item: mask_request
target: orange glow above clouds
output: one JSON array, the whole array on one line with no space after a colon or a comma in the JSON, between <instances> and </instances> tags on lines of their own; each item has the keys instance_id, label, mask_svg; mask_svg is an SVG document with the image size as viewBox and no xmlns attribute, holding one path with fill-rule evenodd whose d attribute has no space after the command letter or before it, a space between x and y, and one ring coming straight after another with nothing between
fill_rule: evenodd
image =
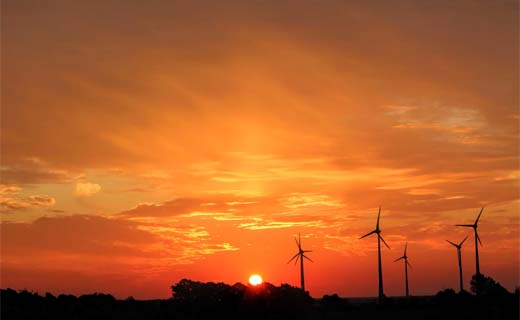
<instances>
[{"instance_id":1,"label":"orange glow above clouds","mask_svg":"<svg viewBox=\"0 0 520 320\"><path fill-rule=\"evenodd\" d=\"M481 269L512 291L519 283L519 147L518 4L515 0L496 3L465 1L371 3L336 1L206 1L194 3L170 0L147 3L120 1L2 1L2 83L0 207L1 213L1 287L66 293L109 292L119 297L162 298L170 296L170 286L182 278L233 283L246 279L257 269L269 283L299 285L299 268L285 264L294 253L294 236L300 232L305 249L312 250L313 263L305 263L306 287L313 296L335 293L345 296L374 296L377 292L376 241L357 239L374 227L378 207L382 204L381 229L391 249L382 251L386 295L400 295L404 291L402 265L394 262L408 241L411 293L419 296L457 285L456 251L444 240L459 242L469 231L452 225L473 222L481 206L486 206L478 228L482 240ZM464 280L474 272L473 243L469 240L463 251Z\"/></svg>"}]
</instances>

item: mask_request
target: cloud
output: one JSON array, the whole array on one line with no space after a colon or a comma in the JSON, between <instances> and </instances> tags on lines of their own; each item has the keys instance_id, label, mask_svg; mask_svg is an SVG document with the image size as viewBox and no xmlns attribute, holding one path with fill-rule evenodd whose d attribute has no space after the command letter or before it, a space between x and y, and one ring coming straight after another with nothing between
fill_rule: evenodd
<instances>
[{"instance_id":1,"label":"cloud","mask_svg":"<svg viewBox=\"0 0 520 320\"><path fill-rule=\"evenodd\" d=\"M28 200L29 200L30 204L34 206L51 206L55 204L56 203L55 199L47 196L41 196L35 195L37 196L30 196Z\"/></svg>"},{"instance_id":2,"label":"cloud","mask_svg":"<svg viewBox=\"0 0 520 320\"><path fill-rule=\"evenodd\" d=\"M4 213L8 213L19 210L38 207L49 207L55 205L56 201L55 199L51 197L38 195L39 196L31 196L27 198L12 198L0 196L0 212Z\"/></svg>"},{"instance_id":3,"label":"cloud","mask_svg":"<svg viewBox=\"0 0 520 320\"><path fill-rule=\"evenodd\" d=\"M407 139L390 131L410 131L392 129L392 125L415 126L435 125L450 137L462 134L449 131L488 126L482 137L474 133L459 141L488 141L497 134L496 129L510 134L517 132L516 120L503 117L513 114L517 103L518 78L513 67L517 59L514 9L476 7L468 13L464 4L452 6L460 19L454 21L452 16L435 8L414 11L413 17L399 18L406 10L385 6L350 4L335 1L317 14L309 3L290 9L284 4L254 4L255 10L238 3L227 3L210 18L190 5L173 4L143 13L138 5L128 7L116 20L98 16L95 4L63 4L62 11L51 14L42 7L36 19L20 8L9 6L5 11L15 17L5 26L12 36L4 39L8 48L5 74L10 80L6 103L14 107L5 110L4 151L9 166L32 153L62 169L123 167L135 170L152 162L159 170L189 166L197 159L210 164L219 163L221 154L233 151L287 153L297 158L303 153L325 153L342 151L337 157L373 152L383 142L389 145L406 145L415 150L420 140L406 132ZM18 32L48 49L64 65L51 67L25 50ZM429 122L425 115L437 102L446 108L466 111ZM393 115L422 113L420 122L389 123L384 115L390 111ZM70 33L55 32L59 22L70 18L65 12L86 12L72 24ZM163 39L178 39L184 48L196 55L186 55ZM65 41L78 50L72 56L56 45ZM125 32L125 21L132 21L140 32ZM309 14L316 16L302 24L296 19ZM115 27L98 29L99 38L90 35L101 24ZM490 35L484 39L476 37L473 28ZM183 21L188 28L177 29L172 21ZM154 100L154 107L143 110L142 105ZM48 81L34 85L35 75ZM154 61L166 61L158 72ZM438 136L439 130L429 130L428 137ZM505 49L491 52L486 48L498 46ZM118 5L112 3L106 10L118 10ZM186 120L181 125L171 125L181 118ZM155 47L154 52L135 48ZM107 48L116 38L118 46ZM64 93L62 84L73 88ZM107 50L92 51L97 45ZM41 108L42 101L54 101ZM64 124L64 110L70 111ZM384 156L368 160L384 161ZM71 65L78 66L74 71L66 68ZM146 14L154 17L152 25ZM247 32L241 28L246 20ZM439 20L448 24L438 27ZM205 28L218 31L209 34ZM48 38L60 40L42 42ZM483 19L476 11L489 18Z\"/></svg>"},{"instance_id":4,"label":"cloud","mask_svg":"<svg viewBox=\"0 0 520 320\"><path fill-rule=\"evenodd\" d=\"M182 199L177 199L166 202L162 204L138 204L135 208L121 212L120 215L128 217L150 217L173 216L192 212L192 211L201 209L202 200L197 199L184 198Z\"/></svg>"},{"instance_id":5,"label":"cloud","mask_svg":"<svg viewBox=\"0 0 520 320\"><path fill-rule=\"evenodd\" d=\"M10 213L27 209L31 209L45 207L50 207L55 205L56 201L53 197L50 197L46 195L32 195L26 196L22 195L22 188L14 185L0 185L0 213Z\"/></svg>"},{"instance_id":6,"label":"cloud","mask_svg":"<svg viewBox=\"0 0 520 320\"><path fill-rule=\"evenodd\" d=\"M113 220L97 216L81 215L53 217L42 217L30 223L2 223L2 229L5 242L4 249L6 256L15 255L29 252L33 254L40 250L43 255L53 252L87 254L112 254L125 247L135 247L135 255L139 250L138 246L153 242L156 238L152 234L138 229L136 224L128 221L120 220Z\"/></svg>"},{"instance_id":7,"label":"cloud","mask_svg":"<svg viewBox=\"0 0 520 320\"><path fill-rule=\"evenodd\" d=\"M40 158L32 157L21 157L14 162L8 165L4 165L0 167L0 174L2 177L2 182L6 184L32 184L55 183L64 183L69 181L72 177L71 173L66 170L54 168Z\"/></svg>"},{"instance_id":8,"label":"cloud","mask_svg":"<svg viewBox=\"0 0 520 320\"><path fill-rule=\"evenodd\" d=\"M19 264L25 263L57 268L67 268L71 270L80 270L92 272L106 263L107 258L121 270L117 271L123 273L134 267L152 265L165 267L170 265L189 264L201 259L205 256L221 252L239 250L228 241L215 241L203 226L180 226L160 224L143 224L125 219L117 218L116 219L92 215L65 215L67 216L43 217L29 223L4 222L0 224L2 231L2 262Z\"/></svg>"},{"instance_id":9,"label":"cloud","mask_svg":"<svg viewBox=\"0 0 520 320\"><path fill-rule=\"evenodd\" d=\"M329 207L343 207L344 205L337 200L331 199L331 197L327 195L313 194L304 194L296 193L288 196L284 201L284 206L289 208L312 207L318 207L322 206Z\"/></svg>"},{"instance_id":10,"label":"cloud","mask_svg":"<svg viewBox=\"0 0 520 320\"><path fill-rule=\"evenodd\" d=\"M0 184L0 194L15 194L19 193L22 189L20 187L13 185L6 185L2 184L1 186Z\"/></svg>"},{"instance_id":11,"label":"cloud","mask_svg":"<svg viewBox=\"0 0 520 320\"><path fill-rule=\"evenodd\" d=\"M337 217L344 208L343 204L333 197L319 194L303 193L290 193L281 197L255 197L247 198L231 195L208 195L202 199L188 198L180 198L158 204L141 204L130 210L120 212L118 216L137 221L154 224L158 221L175 221L180 224L186 221L194 221L203 225L207 225L209 220L228 223L238 229L254 230L277 229L298 227L315 228L331 228L338 224ZM158 231L163 228L157 227Z\"/></svg>"},{"instance_id":12,"label":"cloud","mask_svg":"<svg viewBox=\"0 0 520 320\"><path fill-rule=\"evenodd\" d=\"M384 108L391 110L385 114L396 119L397 124L393 124L392 128L401 129L426 130L431 130L437 133L432 138L438 139L444 136L444 140L450 141L463 144L489 144L494 142L490 139L490 134L487 121L480 111L468 106L464 108L455 106L449 106L434 104L433 105L395 106L385 106ZM498 128L495 128L493 134L496 136ZM504 132L508 132L507 128Z\"/></svg>"},{"instance_id":13,"label":"cloud","mask_svg":"<svg viewBox=\"0 0 520 320\"><path fill-rule=\"evenodd\" d=\"M320 227L325 226L318 220L314 220L310 221L280 221L262 222L258 222L242 223L238 225L238 228L242 228L250 230L278 229L297 227Z\"/></svg>"},{"instance_id":14,"label":"cloud","mask_svg":"<svg viewBox=\"0 0 520 320\"><path fill-rule=\"evenodd\" d=\"M75 193L77 196L84 197L89 197L97 193L101 190L101 186L99 184L88 182L79 182L77 183L76 184Z\"/></svg>"},{"instance_id":15,"label":"cloud","mask_svg":"<svg viewBox=\"0 0 520 320\"><path fill-rule=\"evenodd\" d=\"M208 215L222 215L228 213L231 215L245 213L254 214L250 211L256 212L255 210L259 208L265 208L273 201L268 198L246 197L231 195L206 195L199 198L179 198L161 203L157 204L149 203L139 204L134 208L117 214L124 217L171 217L185 215L185 216Z\"/></svg>"}]
</instances>

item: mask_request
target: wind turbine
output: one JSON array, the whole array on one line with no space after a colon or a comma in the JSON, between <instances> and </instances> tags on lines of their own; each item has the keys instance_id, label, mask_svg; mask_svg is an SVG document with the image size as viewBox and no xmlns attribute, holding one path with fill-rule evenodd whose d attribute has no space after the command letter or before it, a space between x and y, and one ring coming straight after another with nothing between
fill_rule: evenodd
<instances>
[{"instance_id":1,"label":"wind turbine","mask_svg":"<svg viewBox=\"0 0 520 320\"><path fill-rule=\"evenodd\" d=\"M305 292L304 271L304 265L303 260L304 258L312 262L314 262L312 260L305 255L305 253L310 252L312 252L312 250L303 250L301 246L300 232L298 235L298 239L295 238L295 241L298 248L298 252L286 263L289 263L294 260L295 260L295 265L298 261L299 258L300 262L300 267L301 285L301 289Z\"/></svg>"},{"instance_id":2,"label":"wind turbine","mask_svg":"<svg viewBox=\"0 0 520 320\"><path fill-rule=\"evenodd\" d=\"M403 256L402 256L394 261L395 262L399 261L400 260L404 260L405 272L405 279L406 297L409 297L408 275L408 266L412 267L410 266L412 265L408 262L407 251L407 244L406 242Z\"/></svg>"},{"instance_id":3,"label":"wind turbine","mask_svg":"<svg viewBox=\"0 0 520 320\"><path fill-rule=\"evenodd\" d=\"M482 245L480 238L477 231L478 223L479 220L482 213L484 209L484 207L483 206L474 223L475 224L458 224L455 226L465 227L469 227L473 228L475 237L475 248L476 268L476 275L480 275L479 259L478 248L478 244Z\"/></svg>"},{"instance_id":4,"label":"wind turbine","mask_svg":"<svg viewBox=\"0 0 520 320\"><path fill-rule=\"evenodd\" d=\"M373 234L377 234L378 240L378 269L379 285L378 296L379 302L382 302L384 296L383 287L382 267L381 254L381 240L390 250L390 248L381 235L380 236L381 231L379 227L380 215L381 211L381 207L380 205L377 219L376 228L372 231L359 238L360 239L362 239L368 236Z\"/></svg>"},{"instance_id":5,"label":"wind turbine","mask_svg":"<svg viewBox=\"0 0 520 320\"><path fill-rule=\"evenodd\" d=\"M460 292L464 291L463 290L463 279L462 266L462 262L461 249L463 244L466 240L469 237L467 236L458 244L454 243L448 240L445 240L457 248L458 261L459 269L459 276L460 288Z\"/></svg>"}]
</instances>

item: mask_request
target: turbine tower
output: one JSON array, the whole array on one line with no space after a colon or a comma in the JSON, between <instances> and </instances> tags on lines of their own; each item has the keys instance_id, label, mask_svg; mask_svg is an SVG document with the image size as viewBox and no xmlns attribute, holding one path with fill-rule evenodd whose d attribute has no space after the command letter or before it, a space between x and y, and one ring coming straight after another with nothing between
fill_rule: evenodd
<instances>
[{"instance_id":1,"label":"turbine tower","mask_svg":"<svg viewBox=\"0 0 520 320\"><path fill-rule=\"evenodd\" d=\"M479 259L478 248L478 244L482 245L480 238L477 231L479 219L484 209L484 207L483 206L474 223L475 224L459 224L455 226L465 227L469 227L473 228L475 237L475 249L476 269L476 275L480 275Z\"/></svg>"},{"instance_id":2,"label":"turbine tower","mask_svg":"<svg viewBox=\"0 0 520 320\"><path fill-rule=\"evenodd\" d=\"M377 234L378 244L378 276L379 280L378 297L378 301L381 303L384 297L383 284L382 270L381 251L381 240L390 250L390 248L381 235L380 236L381 231L379 227L380 215L381 211L381 207L380 205L376 224L376 228L372 231L368 233L361 237L359 238L362 239L373 234Z\"/></svg>"},{"instance_id":3,"label":"turbine tower","mask_svg":"<svg viewBox=\"0 0 520 320\"><path fill-rule=\"evenodd\" d=\"M293 260L295 260L295 265L298 261L299 258L300 262L300 267L301 285L301 289L305 292L304 271L304 264L303 260L304 258L312 262L314 262L312 260L305 255L305 253L309 252L313 252L310 250L303 250L301 246L300 232L298 235L298 239L295 238L295 241L298 248L298 252L286 263L290 263Z\"/></svg>"},{"instance_id":4,"label":"turbine tower","mask_svg":"<svg viewBox=\"0 0 520 320\"><path fill-rule=\"evenodd\" d=\"M466 240L469 237L467 236L458 244L454 243L448 240L445 240L457 248L458 263L459 269L459 276L460 288L460 292L464 291L463 290L463 279L462 266L462 262L461 249L463 244Z\"/></svg>"},{"instance_id":5,"label":"turbine tower","mask_svg":"<svg viewBox=\"0 0 520 320\"><path fill-rule=\"evenodd\" d=\"M410 266L412 265L408 262L407 249L407 244L406 242L403 256L402 256L394 261L395 262L399 261L400 260L404 260L405 274L405 287L406 297L409 297L409 293L408 276L408 266L412 267Z\"/></svg>"}]
</instances>

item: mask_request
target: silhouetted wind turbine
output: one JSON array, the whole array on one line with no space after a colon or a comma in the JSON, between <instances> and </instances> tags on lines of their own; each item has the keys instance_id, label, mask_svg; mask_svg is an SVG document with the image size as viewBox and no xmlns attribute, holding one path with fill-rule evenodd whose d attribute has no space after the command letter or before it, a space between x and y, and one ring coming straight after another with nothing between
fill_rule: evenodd
<instances>
[{"instance_id":1,"label":"silhouetted wind turbine","mask_svg":"<svg viewBox=\"0 0 520 320\"><path fill-rule=\"evenodd\" d=\"M409 297L408 275L408 266L412 267L410 266L412 265L408 262L407 251L407 244L406 242L403 256L402 256L394 261L395 262L399 261L400 260L404 260L405 272L405 279L406 297Z\"/></svg>"},{"instance_id":2,"label":"silhouetted wind turbine","mask_svg":"<svg viewBox=\"0 0 520 320\"><path fill-rule=\"evenodd\" d=\"M384 296L383 287L382 268L381 253L381 244L380 246L381 240L390 250L390 248L381 235L380 236L381 231L379 227L380 215L381 211L381 207L380 205L377 219L376 228L372 231L359 238L360 239L362 239L368 236L373 234L377 234L378 240L378 268L379 286L379 290L378 296L379 302L381 302Z\"/></svg>"},{"instance_id":3,"label":"silhouetted wind turbine","mask_svg":"<svg viewBox=\"0 0 520 320\"><path fill-rule=\"evenodd\" d=\"M305 253L309 252L313 252L310 250L303 250L301 246L300 232L298 235L298 239L295 238L295 241L298 248L298 252L286 263L290 263L293 260L295 260L295 265L298 261L299 258L300 262L300 266L301 284L301 289L305 292L304 271L304 267L303 258L305 258L310 261L313 262L312 260L305 255Z\"/></svg>"},{"instance_id":4,"label":"silhouetted wind turbine","mask_svg":"<svg viewBox=\"0 0 520 320\"><path fill-rule=\"evenodd\" d=\"M466 240L469 237L467 236L458 244L454 243L448 240L445 240L457 248L457 252L459 269L459 276L460 288L460 292L464 291L463 290L463 279L462 266L461 249L463 244Z\"/></svg>"},{"instance_id":5,"label":"silhouetted wind turbine","mask_svg":"<svg viewBox=\"0 0 520 320\"><path fill-rule=\"evenodd\" d=\"M478 225L478 222L483 211L484 207L483 206L474 223L475 224L459 224L455 226L465 227L469 227L473 228L475 237L475 248L476 268L476 275L480 275L479 259L478 250L478 244L482 245L480 238L478 235L477 229Z\"/></svg>"}]
</instances>

